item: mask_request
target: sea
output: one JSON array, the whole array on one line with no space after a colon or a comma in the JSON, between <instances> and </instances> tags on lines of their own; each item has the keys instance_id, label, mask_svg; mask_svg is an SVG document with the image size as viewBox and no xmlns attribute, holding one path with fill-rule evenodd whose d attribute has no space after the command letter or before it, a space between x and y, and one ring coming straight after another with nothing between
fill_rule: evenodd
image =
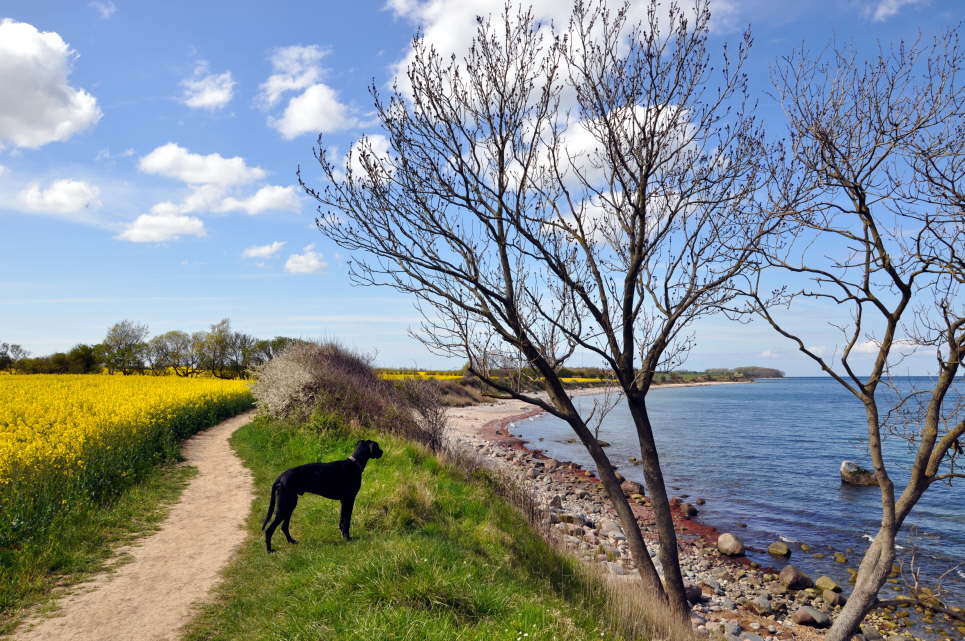
<instances>
[{"instance_id":1,"label":"sea","mask_svg":"<svg viewBox=\"0 0 965 641\"><path fill-rule=\"evenodd\" d=\"M852 460L870 469L863 406L830 377L760 379L753 383L655 388L648 394L648 405L668 492L692 502L699 497L706 501L696 519L719 530L737 534L749 549L747 556L763 565L780 569L785 563L766 554L767 545L779 539L788 543L792 551L790 562L815 578L825 574L847 588L850 568L856 568L882 517L879 488L842 485L838 469L843 460ZM907 573L914 565L923 584L933 584L941 577L945 603L965 607L965 480L959 479L952 484L938 483L928 490L908 517L899 537L899 556ZM591 470L596 468L566 423L548 414L515 423L509 430L555 459L573 461ZM600 424L599 438L610 443L606 452L625 477L643 483L643 470L628 459L642 456L630 416L622 399ZM913 451L905 439L889 435L883 444L889 471L899 493L906 483ZM904 392L928 385L928 378L891 379L897 389ZM965 395L965 382L957 380L945 407L959 407ZM587 413L602 401L599 395L577 396L577 407ZM835 562L834 552L844 553L847 563ZM883 389L885 403L897 397ZM806 553L799 544L811 546Z\"/></svg>"}]
</instances>

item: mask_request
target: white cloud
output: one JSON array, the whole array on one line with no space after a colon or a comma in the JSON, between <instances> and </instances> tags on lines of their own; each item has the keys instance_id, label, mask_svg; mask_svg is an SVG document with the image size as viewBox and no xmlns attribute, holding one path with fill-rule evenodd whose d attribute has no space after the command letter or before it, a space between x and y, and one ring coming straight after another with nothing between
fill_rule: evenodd
<instances>
[{"instance_id":1,"label":"white cloud","mask_svg":"<svg viewBox=\"0 0 965 641\"><path fill-rule=\"evenodd\" d=\"M133 242L160 242L177 239L186 235L201 237L207 236L203 222L195 217L173 214L142 214L121 233L116 237Z\"/></svg>"},{"instance_id":2,"label":"white cloud","mask_svg":"<svg viewBox=\"0 0 965 641\"><path fill-rule=\"evenodd\" d=\"M0 176L2 176L6 174L9 170L6 166L0 165Z\"/></svg>"},{"instance_id":3,"label":"white cloud","mask_svg":"<svg viewBox=\"0 0 965 641\"><path fill-rule=\"evenodd\" d=\"M780 354L771 350L763 350L759 355L763 358L771 359L778 358Z\"/></svg>"},{"instance_id":4,"label":"white cloud","mask_svg":"<svg viewBox=\"0 0 965 641\"><path fill-rule=\"evenodd\" d=\"M244 159L240 157L225 158L216 153L206 155L194 154L174 143L168 143L159 147L140 159L139 167L142 171L179 179L189 184L196 185L201 184L227 186L245 184L265 177L265 171L258 167L248 167Z\"/></svg>"},{"instance_id":5,"label":"white cloud","mask_svg":"<svg viewBox=\"0 0 965 641\"><path fill-rule=\"evenodd\" d=\"M930 0L879 0L865 8L865 15L875 22L882 22L895 15L901 11L905 6L911 6L928 4Z\"/></svg>"},{"instance_id":6,"label":"white cloud","mask_svg":"<svg viewBox=\"0 0 965 641\"><path fill-rule=\"evenodd\" d=\"M266 245L249 247L243 250L242 255L247 258L267 258L272 256L280 250L286 243L283 241L276 241Z\"/></svg>"},{"instance_id":7,"label":"white cloud","mask_svg":"<svg viewBox=\"0 0 965 641\"><path fill-rule=\"evenodd\" d=\"M223 211L230 211L241 210L253 215L268 211L282 210L289 211L300 211L300 205L295 188L291 186L274 186L270 185L261 188L253 195L246 199L239 199L232 197L225 198L218 210Z\"/></svg>"},{"instance_id":8,"label":"white cloud","mask_svg":"<svg viewBox=\"0 0 965 641\"><path fill-rule=\"evenodd\" d=\"M221 109L231 101L235 82L230 71L218 74L210 73L207 61L200 61L195 68L192 77L182 81L181 85L185 88L182 103L190 107L212 110Z\"/></svg>"},{"instance_id":9,"label":"white cloud","mask_svg":"<svg viewBox=\"0 0 965 641\"><path fill-rule=\"evenodd\" d=\"M71 179L62 179L54 182L46 189L42 189L38 183L32 183L19 193L17 197L17 204L24 210L43 213L64 214L76 213L86 208L94 208L102 206L99 200L100 191L97 187L82 181Z\"/></svg>"},{"instance_id":10,"label":"white cloud","mask_svg":"<svg viewBox=\"0 0 965 641\"><path fill-rule=\"evenodd\" d=\"M306 88L315 83L322 76L322 69L319 64L320 60L329 53L316 45L309 46L291 46L277 49L272 53L271 61L274 72L261 86L258 100L267 107L275 105L285 92L292 91L299 91Z\"/></svg>"},{"instance_id":11,"label":"white cloud","mask_svg":"<svg viewBox=\"0 0 965 641\"><path fill-rule=\"evenodd\" d=\"M358 126L358 121L349 107L339 101L337 92L330 86L320 82L324 72L319 63L329 52L315 45L307 46L290 46L275 50L270 58L274 72L261 86L257 101L265 108L274 107L287 92L301 92L289 100L281 116L268 118L268 124L280 132L285 139L291 139L306 133L333 132Z\"/></svg>"},{"instance_id":12,"label":"white cloud","mask_svg":"<svg viewBox=\"0 0 965 641\"><path fill-rule=\"evenodd\" d=\"M118 9L112 0L93 0L87 4L98 11L102 19L110 19Z\"/></svg>"},{"instance_id":13,"label":"white cloud","mask_svg":"<svg viewBox=\"0 0 965 641\"><path fill-rule=\"evenodd\" d=\"M359 122L350 112L349 108L339 101L337 92L329 86L319 83L309 87L301 94L291 99L280 118L269 118L269 124L281 133L285 139L291 139L306 133L318 134L343 130L357 126Z\"/></svg>"},{"instance_id":14,"label":"white cloud","mask_svg":"<svg viewBox=\"0 0 965 641\"><path fill-rule=\"evenodd\" d=\"M130 148L118 153L111 152L110 148L105 148L97 152L94 160L98 162L111 161L120 158L127 158L136 155L135 149Z\"/></svg>"},{"instance_id":15,"label":"white cloud","mask_svg":"<svg viewBox=\"0 0 965 641\"><path fill-rule=\"evenodd\" d=\"M909 355L923 347L908 339L895 339L891 350L892 354L896 353ZM879 353L880 345L879 341L871 339L856 344L852 350L854 353L870 355Z\"/></svg>"},{"instance_id":16,"label":"white cloud","mask_svg":"<svg viewBox=\"0 0 965 641\"><path fill-rule=\"evenodd\" d=\"M326 268L328 264L325 262L320 254L314 251L314 245L310 244L305 247L302 254L294 254L290 255L285 264L285 271L292 273L297 273L301 274L318 272Z\"/></svg>"},{"instance_id":17,"label":"white cloud","mask_svg":"<svg viewBox=\"0 0 965 641\"><path fill-rule=\"evenodd\" d=\"M827 354L828 350L824 345L814 345L812 346L808 346L807 349L814 354L818 356L823 356Z\"/></svg>"},{"instance_id":18,"label":"white cloud","mask_svg":"<svg viewBox=\"0 0 965 641\"><path fill-rule=\"evenodd\" d=\"M41 32L30 24L5 19L0 22L0 147L7 144L28 148L37 148L54 141L64 141L76 133L96 123L102 115L94 96L81 89L75 89L68 84L71 63L76 55L56 32Z\"/></svg>"}]
</instances>

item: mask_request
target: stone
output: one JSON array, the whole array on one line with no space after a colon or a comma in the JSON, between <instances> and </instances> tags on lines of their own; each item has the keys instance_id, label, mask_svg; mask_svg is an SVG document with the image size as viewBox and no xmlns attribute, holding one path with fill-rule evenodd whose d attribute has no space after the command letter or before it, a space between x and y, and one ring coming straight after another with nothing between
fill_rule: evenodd
<instances>
[{"instance_id":1,"label":"stone","mask_svg":"<svg viewBox=\"0 0 965 641\"><path fill-rule=\"evenodd\" d=\"M609 561L604 563L611 574L620 576L628 574L627 570L619 563Z\"/></svg>"},{"instance_id":2,"label":"stone","mask_svg":"<svg viewBox=\"0 0 965 641\"><path fill-rule=\"evenodd\" d=\"M802 551L806 552L810 551L811 547L811 546L805 543L800 543L799 546Z\"/></svg>"},{"instance_id":3,"label":"stone","mask_svg":"<svg viewBox=\"0 0 965 641\"><path fill-rule=\"evenodd\" d=\"M725 598L720 601L719 605L721 609L730 611L735 609L736 604L733 600L729 598Z\"/></svg>"},{"instance_id":4,"label":"stone","mask_svg":"<svg viewBox=\"0 0 965 641\"><path fill-rule=\"evenodd\" d=\"M645 491L643 485L638 482L630 480L626 480L621 483L621 488L625 494L632 495L636 494L639 495L644 495Z\"/></svg>"},{"instance_id":5,"label":"stone","mask_svg":"<svg viewBox=\"0 0 965 641\"><path fill-rule=\"evenodd\" d=\"M777 595L782 595L787 594L788 590L787 586L780 582L772 582L767 585L767 589L770 594Z\"/></svg>"},{"instance_id":6,"label":"stone","mask_svg":"<svg viewBox=\"0 0 965 641\"><path fill-rule=\"evenodd\" d=\"M698 498L695 500L695 504L699 506L701 506L705 504L705 499L703 498Z\"/></svg>"},{"instance_id":7,"label":"stone","mask_svg":"<svg viewBox=\"0 0 965 641\"><path fill-rule=\"evenodd\" d=\"M747 602L747 605L751 610L760 615L765 615L771 613L773 608L769 598L767 595L761 595Z\"/></svg>"},{"instance_id":8,"label":"stone","mask_svg":"<svg viewBox=\"0 0 965 641\"><path fill-rule=\"evenodd\" d=\"M765 641L760 635L753 633L749 632L745 632L738 637L743 641Z\"/></svg>"},{"instance_id":9,"label":"stone","mask_svg":"<svg viewBox=\"0 0 965 641\"><path fill-rule=\"evenodd\" d=\"M825 589L822 594L822 597L827 604L832 607L839 606L843 606L846 602L845 597L839 592L831 590Z\"/></svg>"},{"instance_id":10,"label":"stone","mask_svg":"<svg viewBox=\"0 0 965 641\"><path fill-rule=\"evenodd\" d=\"M614 475L617 481L622 484L626 479L625 478L620 472L615 472Z\"/></svg>"},{"instance_id":11,"label":"stone","mask_svg":"<svg viewBox=\"0 0 965 641\"><path fill-rule=\"evenodd\" d=\"M780 581L789 589L804 589L812 587L814 584L813 580L806 574L792 565L787 565L781 571L779 577Z\"/></svg>"},{"instance_id":12,"label":"stone","mask_svg":"<svg viewBox=\"0 0 965 641\"><path fill-rule=\"evenodd\" d=\"M680 507L682 514L687 518L689 518L697 515L699 511L695 506L689 503L682 503Z\"/></svg>"},{"instance_id":13,"label":"stone","mask_svg":"<svg viewBox=\"0 0 965 641\"><path fill-rule=\"evenodd\" d=\"M840 475L843 484L859 486L870 486L877 485L877 481L875 475L872 471L866 469L854 462L845 460L841 462L840 471Z\"/></svg>"},{"instance_id":14,"label":"stone","mask_svg":"<svg viewBox=\"0 0 965 641\"><path fill-rule=\"evenodd\" d=\"M699 582L702 592L707 595L716 595L720 590L720 585L717 580L710 578L702 578Z\"/></svg>"},{"instance_id":15,"label":"stone","mask_svg":"<svg viewBox=\"0 0 965 641\"><path fill-rule=\"evenodd\" d=\"M827 614L809 606L804 606L795 611L791 616L792 621L800 625L819 628L825 628L831 626L831 618Z\"/></svg>"},{"instance_id":16,"label":"stone","mask_svg":"<svg viewBox=\"0 0 965 641\"><path fill-rule=\"evenodd\" d=\"M554 495L549 504L550 508L558 508L556 509L562 508L562 498L558 495Z\"/></svg>"},{"instance_id":17,"label":"stone","mask_svg":"<svg viewBox=\"0 0 965 641\"><path fill-rule=\"evenodd\" d=\"M864 624L860 626L862 636L868 641L883 641L883 638L881 634L877 629L872 626L868 624Z\"/></svg>"},{"instance_id":18,"label":"stone","mask_svg":"<svg viewBox=\"0 0 965 641\"><path fill-rule=\"evenodd\" d=\"M726 634L735 636L739 635L742 631L741 626L735 622L730 621L723 623L723 629Z\"/></svg>"},{"instance_id":19,"label":"stone","mask_svg":"<svg viewBox=\"0 0 965 641\"><path fill-rule=\"evenodd\" d=\"M833 558L836 563L842 564L846 564L848 561L847 557L843 553L839 552L834 552Z\"/></svg>"},{"instance_id":20,"label":"stone","mask_svg":"<svg viewBox=\"0 0 965 641\"><path fill-rule=\"evenodd\" d=\"M744 554L744 545L740 538L731 533L723 533L718 537L717 544L718 550L723 554L729 556L739 556Z\"/></svg>"},{"instance_id":21,"label":"stone","mask_svg":"<svg viewBox=\"0 0 965 641\"><path fill-rule=\"evenodd\" d=\"M827 576L821 576L813 582L816 588L827 591L840 592L841 588L834 580Z\"/></svg>"},{"instance_id":22,"label":"stone","mask_svg":"<svg viewBox=\"0 0 965 641\"><path fill-rule=\"evenodd\" d=\"M700 603L702 599L702 591L697 585L690 583L684 583L684 591L686 599L692 604Z\"/></svg>"},{"instance_id":23,"label":"stone","mask_svg":"<svg viewBox=\"0 0 965 641\"><path fill-rule=\"evenodd\" d=\"M775 541L768 546L768 553L775 556L786 558L791 555L791 551L787 545L787 544L782 541Z\"/></svg>"}]
</instances>

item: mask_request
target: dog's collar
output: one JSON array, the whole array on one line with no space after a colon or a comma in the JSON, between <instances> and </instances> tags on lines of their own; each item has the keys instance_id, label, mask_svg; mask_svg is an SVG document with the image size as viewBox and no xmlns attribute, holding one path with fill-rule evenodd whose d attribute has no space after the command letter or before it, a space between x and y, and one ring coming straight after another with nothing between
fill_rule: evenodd
<instances>
[{"instance_id":1,"label":"dog's collar","mask_svg":"<svg viewBox=\"0 0 965 641\"><path fill-rule=\"evenodd\" d=\"M359 467L359 469L363 469L363 465L357 461L354 457L354 456L349 455L348 460L349 460Z\"/></svg>"}]
</instances>

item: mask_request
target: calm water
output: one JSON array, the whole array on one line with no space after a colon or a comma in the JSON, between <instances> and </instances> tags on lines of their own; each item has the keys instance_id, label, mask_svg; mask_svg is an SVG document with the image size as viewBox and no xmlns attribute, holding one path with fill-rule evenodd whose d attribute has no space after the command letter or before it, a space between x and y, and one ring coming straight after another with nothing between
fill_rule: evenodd
<instances>
[{"instance_id":1,"label":"calm water","mask_svg":"<svg viewBox=\"0 0 965 641\"><path fill-rule=\"evenodd\" d=\"M875 534L881 517L878 487L841 486L838 467L846 459L871 467L865 443L864 413L859 403L836 383L828 378L768 379L749 384L655 389L649 396L649 406L667 485L671 495L687 494L707 499L697 519L725 531L734 531L754 550L747 555L765 565L782 567L764 551L773 540L800 541L813 546L807 554L792 545L791 561L814 577L825 573L846 586L848 566L856 568L867 543L863 536ZM905 554L917 545L923 572L935 575L965 560L965 481L950 487L943 484L930 488L905 522L900 541ZM581 445L563 442L573 436L566 423L547 415L516 423L513 432L557 459L574 461L595 469ZM612 444L606 452L627 478L643 482L642 468L628 463L628 457L640 455L630 416L622 402L608 416L599 436ZM884 445L892 462L889 471L898 488L904 487L910 454L907 442L891 436ZM954 596L948 600L961 606L965 600L965 565L945 578L945 586ZM830 557L835 550L846 553L848 565L836 564ZM593 395L577 398L580 409L592 407ZM965 387L959 380L956 394L963 394ZM902 385L913 385L916 379L903 379ZM811 557L815 553L828 554L823 560Z\"/></svg>"}]
</instances>

